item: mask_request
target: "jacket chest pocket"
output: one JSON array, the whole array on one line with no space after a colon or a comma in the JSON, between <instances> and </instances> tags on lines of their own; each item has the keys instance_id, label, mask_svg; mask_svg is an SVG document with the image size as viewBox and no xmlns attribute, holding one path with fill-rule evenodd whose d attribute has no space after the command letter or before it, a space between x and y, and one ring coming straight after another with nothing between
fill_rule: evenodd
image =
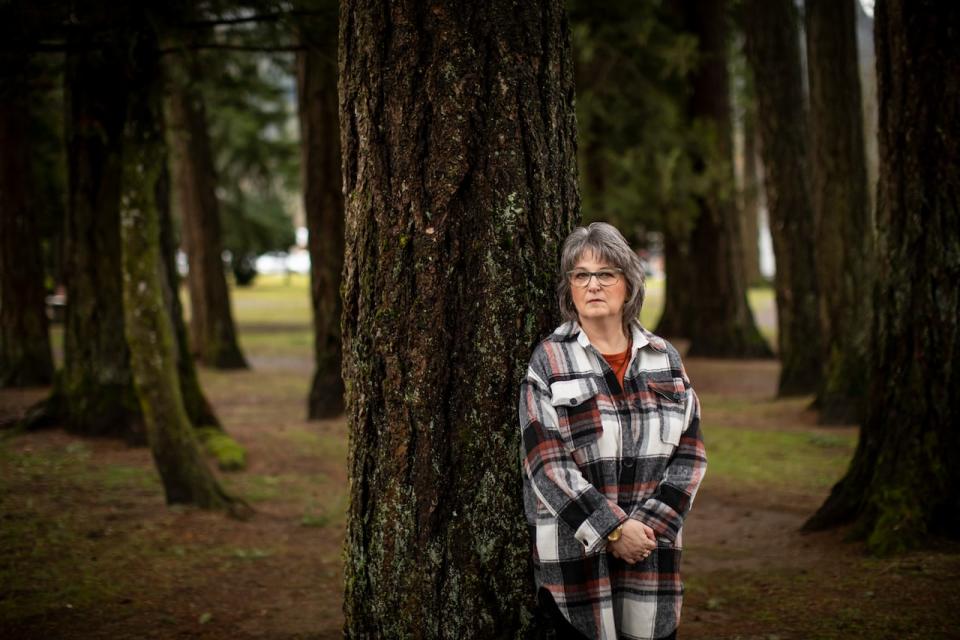
<instances>
[{"instance_id":1,"label":"jacket chest pocket","mask_svg":"<svg viewBox=\"0 0 960 640\"><path fill-rule=\"evenodd\" d=\"M661 380L648 380L648 387L651 392L652 397L656 402L656 410L648 414L652 422L657 421L659 425L651 423L651 431L655 431L658 426L660 437L664 444L676 447L679 443L686 421L686 407L689 393L682 378L669 378Z\"/></svg>"},{"instance_id":2,"label":"jacket chest pocket","mask_svg":"<svg viewBox=\"0 0 960 640\"><path fill-rule=\"evenodd\" d=\"M564 440L575 450L598 441L603 432L603 426L596 396L598 392L596 381L590 378L555 382L551 384L551 402L557 413L559 429Z\"/></svg>"}]
</instances>

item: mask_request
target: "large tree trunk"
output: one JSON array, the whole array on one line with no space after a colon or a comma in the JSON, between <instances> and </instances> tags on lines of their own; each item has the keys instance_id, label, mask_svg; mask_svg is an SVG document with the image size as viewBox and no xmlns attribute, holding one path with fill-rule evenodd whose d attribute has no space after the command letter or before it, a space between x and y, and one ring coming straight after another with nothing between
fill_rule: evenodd
<instances>
[{"instance_id":1,"label":"large tree trunk","mask_svg":"<svg viewBox=\"0 0 960 640\"><path fill-rule=\"evenodd\" d=\"M344 388L341 371L342 357L340 322L342 307L339 284L343 265L344 239L344 205L341 174L337 87L337 35L334 29L319 28L300 36L305 49L297 55L297 70L304 198L311 262L311 296L313 309L315 371L308 401L308 415L311 420L340 415L344 408Z\"/></svg>"},{"instance_id":2,"label":"large tree trunk","mask_svg":"<svg viewBox=\"0 0 960 640\"><path fill-rule=\"evenodd\" d=\"M233 320L222 257L221 224L216 189L217 181L203 100L197 86L201 79L199 64L192 53L184 53L179 74L171 73L170 91L171 137L174 149L173 160L175 186L182 223L183 238L189 265L188 282L191 304L190 330L192 351L203 364L221 369L246 368L247 364L240 349Z\"/></svg>"},{"instance_id":3,"label":"large tree trunk","mask_svg":"<svg viewBox=\"0 0 960 640\"><path fill-rule=\"evenodd\" d=\"M699 210L691 232L683 238L672 232L665 233L665 260L667 272L667 290L664 312L657 331L664 335L690 338L689 355L720 357L765 357L772 354L758 330L746 300L739 217L732 187L725 193L718 191L709 198L700 198L697 204ZM730 100L726 48L726 13L724 0L685 0L681 4L687 29L698 38L700 49L700 65L694 76L689 108L690 122L704 124L711 132L700 149L694 150L693 165L699 171L726 175L718 184L733 185Z\"/></svg>"},{"instance_id":4,"label":"large tree trunk","mask_svg":"<svg viewBox=\"0 0 960 640\"><path fill-rule=\"evenodd\" d=\"M801 68L798 15L793 0L745 0L743 8L748 61L753 72L771 232L776 260L775 282L778 324L779 357L782 364L779 388L780 396L816 392L821 379L822 361L816 269L814 257L815 229L810 195L809 158L807 144L807 116Z\"/></svg>"},{"instance_id":5,"label":"large tree trunk","mask_svg":"<svg viewBox=\"0 0 960 640\"><path fill-rule=\"evenodd\" d=\"M64 245L64 278L68 296L65 323L64 365L48 407L72 430L91 435L120 434L135 440L143 440L142 419L134 391L127 344L124 338L119 217L122 134L126 109L126 86L117 80L122 76L126 46L115 40L93 50L82 47L67 52L65 78L66 138L69 188Z\"/></svg>"},{"instance_id":6,"label":"large tree trunk","mask_svg":"<svg viewBox=\"0 0 960 640\"><path fill-rule=\"evenodd\" d=\"M807 0L805 7L813 151L813 198L817 220L817 264L820 287L821 329L825 365L817 400L822 422L833 423L861 422L865 408L868 346L871 312L872 265L875 243L875 232L868 191L857 53L855 0Z\"/></svg>"},{"instance_id":7,"label":"large tree trunk","mask_svg":"<svg viewBox=\"0 0 960 640\"><path fill-rule=\"evenodd\" d=\"M911 0L878 1L875 18L880 115L880 179L878 193L879 260L874 300L876 316L871 337L872 360L866 416L856 453L846 476L836 485L827 501L806 525L811 530L853 520L873 551L886 552L922 544L928 534L942 531L960 537L960 465L955 464L960 447L960 374L956 365L960 358L960 172L960 53L955 40L960 28L960 4Z\"/></svg>"},{"instance_id":8,"label":"large tree trunk","mask_svg":"<svg viewBox=\"0 0 960 640\"><path fill-rule=\"evenodd\" d=\"M161 95L159 77L159 56L154 39L142 28L129 53L131 63L126 78L132 83L128 102L124 152L122 230L124 282L123 291L126 337L130 347L137 394L145 419L149 444L164 486L167 503L191 503L206 508L226 508L232 501L222 490L201 455L180 392L175 338L163 292L163 261L160 251L160 230L156 199L157 181L163 173L166 156L163 140Z\"/></svg>"},{"instance_id":9,"label":"large tree trunk","mask_svg":"<svg viewBox=\"0 0 960 640\"><path fill-rule=\"evenodd\" d=\"M533 346L552 329L557 319L555 289L560 244L572 228L578 210L573 75L568 26L561 0L411 3L387 7L369 0L348 0L342 4L340 27L340 112L347 219L344 283L344 366L351 437L349 460L351 500L347 532L346 589L346 634L358 638L515 638L526 632L534 599L529 540L521 506L517 390Z\"/></svg>"},{"instance_id":10,"label":"large tree trunk","mask_svg":"<svg viewBox=\"0 0 960 640\"><path fill-rule=\"evenodd\" d=\"M28 66L28 55L14 53L0 53L0 387L46 385L53 381L53 366L45 305L44 274L36 219L38 195L30 164Z\"/></svg>"}]
</instances>

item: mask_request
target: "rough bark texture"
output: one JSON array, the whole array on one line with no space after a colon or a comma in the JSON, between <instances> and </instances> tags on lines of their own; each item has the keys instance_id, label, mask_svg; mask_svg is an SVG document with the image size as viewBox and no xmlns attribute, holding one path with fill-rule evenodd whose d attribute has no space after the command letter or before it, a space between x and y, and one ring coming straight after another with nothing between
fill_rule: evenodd
<instances>
[{"instance_id":1,"label":"rough bark texture","mask_svg":"<svg viewBox=\"0 0 960 640\"><path fill-rule=\"evenodd\" d=\"M699 211L691 233L686 237L665 233L665 263L667 271L667 288L664 312L657 331L664 335L690 338L689 355L720 357L765 357L771 355L770 349L758 331L746 299L739 216L731 189L729 194L718 193L698 201ZM708 123L713 135L714 147L709 155L695 150L694 166L702 171L708 162L718 164L711 170L728 174L727 185L733 185L730 97L726 53L726 13L724 0L684 1L680 3L686 28L699 39L700 64L693 77L693 90L689 100L690 120Z\"/></svg>"},{"instance_id":2,"label":"rough bark texture","mask_svg":"<svg viewBox=\"0 0 960 640\"><path fill-rule=\"evenodd\" d=\"M192 351L204 365L223 369L246 368L247 364L240 349L234 324L222 258L221 224L216 189L217 182L204 105L196 84L201 80L201 71L193 53L185 53L179 58L181 74L171 74L169 104L175 187L182 223L183 238L189 265L188 282L191 304L190 330Z\"/></svg>"},{"instance_id":3,"label":"rough bark texture","mask_svg":"<svg viewBox=\"0 0 960 640\"><path fill-rule=\"evenodd\" d=\"M64 361L49 408L61 417L70 430L93 435L118 434L137 440L143 440L142 420L133 387L128 348L124 339L119 218L122 133L125 119L126 85L117 79L122 77L126 40L116 37L96 49L80 46L67 54L65 76L66 139L69 189L64 244L64 277L68 298L65 318Z\"/></svg>"},{"instance_id":4,"label":"rough bark texture","mask_svg":"<svg viewBox=\"0 0 960 640\"><path fill-rule=\"evenodd\" d=\"M821 380L821 340L818 307L818 290L814 255L815 235L810 189L807 121L800 55L798 14L793 0L744 0L744 15L747 59L754 75L758 122L764 166L767 204L776 263L775 283L777 307L779 355L782 365L779 387L780 395L815 393Z\"/></svg>"},{"instance_id":5,"label":"rough bark texture","mask_svg":"<svg viewBox=\"0 0 960 640\"><path fill-rule=\"evenodd\" d=\"M53 367L45 308L44 277L39 236L35 220L37 213L34 204L38 196L30 164L28 68L28 57L22 54L0 53L0 387L12 386L16 387L51 384L53 377Z\"/></svg>"},{"instance_id":6,"label":"rough bark texture","mask_svg":"<svg viewBox=\"0 0 960 640\"><path fill-rule=\"evenodd\" d=\"M960 361L960 176L960 54L955 41L960 28L960 4L946 2L910 0L878 1L875 18L880 115L880 174L877 223L879 234L878 276L875 291L875 318L871 338L872 362L866 415L858 447L846 476L807 525L812 530L856 519L856 531L867 537L869 548L882 553L922 544L928 534L942 531L960 537L960 467L955 463L960 449L960 378L955 364Z\"/></svg>"},{"instance_id":7,"label":"rough bark texture","mask_svg":"<svg viewBox=\"0 0 960 640\"><path fill-rule=\"evenodd\" d=\"M521 508L517 393L532 348L557 322L555 287L560 245L577 218L576 132L569 30L561 1L405 2L388 6L368 0L350 0L340 5L340 110L347 219L344 283L344 366L351 437L349 463L351 500L346 543L346 634L355 638L515 638L527 633L534 601L529 539Z\"/></svg>"},{"instance_id":8,"label":"rough bark texture","mask_svg":"<svg viewBox=\"0 0 960 640\"><path fill-rule=\"evenodd\" d=\"M182 400L177 372L175 338L163 292L163 261L160 251L160 230L156 199L157 186L166 158L163 140L159 61L154 38L142 29L133 36L126 78L132 83L128 101L124 149L123 194L121 217L123 256L123 296L126 336L130 348L137 393L146 423L149 444L163 483L168 503L190 503L206 508L224 508L230 503L202 458Z\"/></svg>"},{"instance_id":9,"label":"rough bark texture","mask_svg":"<svg viewBox=\"0 0 960 640\"><path fill-rule=\"evenodd\" d=\"M868 343L872 312L871 305L872 265L875 246L875 230L868 191L856 38L856 0L807 0L805 8L813 158L813 200L817 223L817 264L820 286L820 312L823 346L824 369L817 400L822 422L837 423L861 422L866 391Z\"/></svg>"},{"instance_id":10,"label":"rough bark texture","mask_svg":"<svg viewBox=\"0 0 960 640\"><path fill-rule=\"evenodd\" d=\"M333 29L325 29L302 34L301 41L307 48L297 55L299 114L300 122L304 200L311 260L311 294L313 309L315 372L308 401L308 417L314 419L339 415L344 410L344 388L341 371L342 359L340 322L342 311L340 284L344 247L344 203L341 174L337 85L337 35Z\"/></svg>"}]
</instances>

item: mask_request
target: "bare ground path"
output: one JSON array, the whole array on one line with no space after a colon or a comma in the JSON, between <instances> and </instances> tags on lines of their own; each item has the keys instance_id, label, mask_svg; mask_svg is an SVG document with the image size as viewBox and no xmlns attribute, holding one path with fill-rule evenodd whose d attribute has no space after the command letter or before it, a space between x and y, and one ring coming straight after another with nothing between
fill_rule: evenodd
<instances>
[{"instance_id":1,"label":"bare ground path","mask_svg":"<svg viewBox=\"0 0 960 640\"><path fill-rule=\"evenodd\" d=\"M305 422L304 400L310 375L309 352L300 333L291 333L287 350L257 350L254 337L248 337L253 371L225 373L202 371L202 382L226 427L249 449L249 469L223 477L229 487L252 501L258 514L247 523L189 509L166 509L148 452L112 441L78 438L54 429L0 440L0 638L341 638L342 545L346 499L346 428L344 420ZM855 428L819 428L805 398L773 401L778 365L770 361L689 360L686 366L701 396L710 469L685 530L684 578L687 589L681 639L952 638L958 634L960 557L954 544L890 559L867 558L857 543L843 542L844 531L802 536L797 530L841 474L855 442ZM0 422L18 414L46 390L0 391Z\"/></svg>"}]
</instances>

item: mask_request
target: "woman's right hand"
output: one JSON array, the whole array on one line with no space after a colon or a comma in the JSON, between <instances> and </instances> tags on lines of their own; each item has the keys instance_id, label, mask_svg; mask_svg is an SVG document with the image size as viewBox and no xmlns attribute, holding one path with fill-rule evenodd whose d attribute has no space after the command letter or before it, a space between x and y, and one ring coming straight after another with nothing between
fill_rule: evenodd
<instances>
[{"instance_id":1,"label":"woman's right hand","mask_svg":"<svg viewBox=\"0 0 960 640\"><path fill-rule=\"evenodd\" d=\"M624 521L621 537L616 541L607 543L607 548L616 557L632 564L645 559L657 546L654 532L651 528L636 520L629 518Z\"/></svg>"}]
</instances>

